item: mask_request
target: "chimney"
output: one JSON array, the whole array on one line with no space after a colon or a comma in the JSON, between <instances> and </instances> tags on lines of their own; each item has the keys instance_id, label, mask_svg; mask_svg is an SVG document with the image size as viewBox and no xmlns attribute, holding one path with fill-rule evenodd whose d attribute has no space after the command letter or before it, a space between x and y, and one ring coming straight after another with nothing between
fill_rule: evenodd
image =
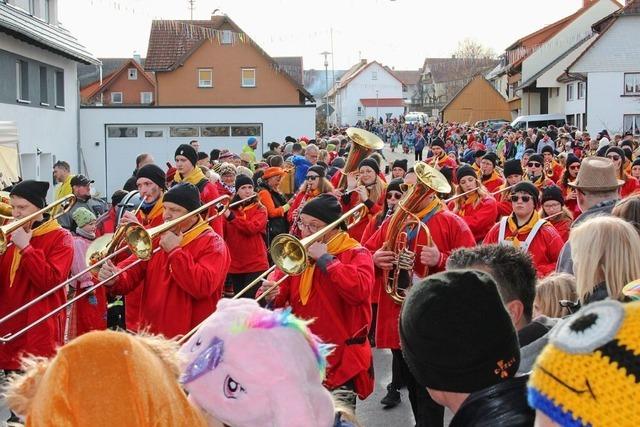
<instances>
[{"instance_id":1,"label":"chimney","mask_svg":"<svg viewBox=\"0 0 640 427\"><path fill-rule=\"evenodd\" d=\"M588 7L597 0L583 0L583 8L587 8Z\"/></svg>"},{"instance_id":2,"label":"chimney","mask_svg":"<svg viewBox=\"0 0 640 427\"><path fill-rule=\"evenodd\" d=\"M136 51L134 51L133 55L133 59L139 64L141 65L141 58L140 54Z\"/></svg>"}]
</instances>

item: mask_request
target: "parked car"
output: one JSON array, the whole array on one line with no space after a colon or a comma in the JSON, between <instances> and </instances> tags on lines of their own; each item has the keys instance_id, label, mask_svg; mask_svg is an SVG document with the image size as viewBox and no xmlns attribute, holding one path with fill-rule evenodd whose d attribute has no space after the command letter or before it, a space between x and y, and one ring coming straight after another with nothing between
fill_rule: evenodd
<instances>
[{"instance_id":1,"label":"parked car","mask_svg":"<svg viewBox=\"0 0 640 427\"><path fill-rule=\"evenodd\" d=\"M509 121L501 119L489 119L485 120L479 121L475 123L475 127L478 128L478 127L483 128L489 127L492 130L497 130L504 126L505 125L509 125L510 123Z\"/></svg>"},{"instance_id":2,"label":"parked car","mask_svg":"<svg viewBox=\"0 0 640 427\"><path fill-rule=\"evenodd\" d=\"M428 116L426 113L418 112L410 112L405 115L405 122L408 123L426 123L428 120Z\"/></svg>"},{"instance_id":3,"label":"parked car","mask_svg":"<svg viewBox=\"0 0 640 427\"><path fill-rule=\"evenodd\" d=\"M539 115L535 115L519 116L511 123L511 127L518 130L524 130L530 128L539 128L551 125L558 127L564 126L566 123L566 117L562 114L541 114Z\"/></svg>"}]
</instances>

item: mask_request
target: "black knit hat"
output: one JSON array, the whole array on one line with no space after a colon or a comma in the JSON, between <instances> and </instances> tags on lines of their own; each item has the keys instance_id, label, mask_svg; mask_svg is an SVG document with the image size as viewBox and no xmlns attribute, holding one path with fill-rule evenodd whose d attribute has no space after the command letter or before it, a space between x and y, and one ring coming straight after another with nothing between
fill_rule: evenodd
<instances>
[{"instance_id":1,"label":"black knit hat","mask_svg":"<svg viewBox=\"0 0 640 427\"><path fill-rule=\"evenodd\" d=\"M198 157L197 153L193 147L188 144L181 144L177 149L175 153L174 158L179 155L186 157L192 164L193 166L197 165Z\"/></svg>"},{"instance_id":2,"label":"black knit hat","mask_svg":"<svg viewBox=\"0 0 640 427\"><path fill-rule=\"evenodd\" d=\"M334 167L340 168L340 169L345 167L346 162L344 157L337 157L331 162L331 166Z\"/></svg>"},{"instance_id":3,"label":"black knit hat","mask_svg":"<svg viewBox=\"0 0 640 427\"><path fill-rule=\"evenodd\" d=\"M529 157L528 161L530 162L532 161L537 162L541 164L544 164L544 160L542 155L540 154L533 154Z\"/></svg>"},{"instance_id":4,"label":"black knit hat","mask_svg":"<svg viewBox=\"0 0 640 427\"><path fill-rule=\"evenodd\" d=\"M136 180L142 178L146 178L150 180L157 185L162 189L165 189L166 181L166 175L164 171L158 166L154 164L148 164L137 170L136 176Z\"/></svg>"},{"instance_id":5,"label":"black knit hat","mask_svg":"<svg viewBox=\"0 0 640 427\"><path fill-rule=\"evenodd\" d=\"M30 180L24 180L14 185L10 192L10 196L16 196L25 199L39 209L43 208L47 205L46 201L46 197L49 187L49 182Z\"/></svg>"},{"instance_id":6,"label":"black knit hat","mask_svg":"<svg viewBox=\"0 0 640 427\"><path fill-rule=\"evenodd\" d=\"M512 159L505 162L503 172L505 177L508 177L512 175L523 175L523 171L521 161L516 159Z\"/></svg>"},{"instance_id":7,"label":"black knit hat","mask_svg":"<svg viewBox=\"0 0 640 427\"><path fill-rule=\"evenodd\" d=\"M403 193L402 186L404 182L402 178L397 178L390 181L386 189L387 193L389 191L395 191Z\"/></svg>"},{"instance_id":8,"label":"black knit hat","mask_svg":"<svg viewBox=\"0 0 640 427\"><path fill-rule=\"evenodd\" d=\"M515 185L513 189L512 194L516 194L518 192L524 192L532 196L534 200L534 205L538 206L539 198L539 192L536 186L532 183L528 181L521 181Z\"/></svg>"},{"instance_id":9,"label":"black knit hat","mask_svg":"<svg viewBox=\"0 0 640 427\"><path fill-rule=\"evenodd\" d=\"M254 183L252 179L246 175L242 174L238 174L236 177L235 182L235 187L236 191L240 189L243 185L254 185Z\"/></svg>"},{"instance_id":10,"label":"black knit hat","mask_svg":"<svg viewBox=\"0 0 640 427\"><path fill-rule=\"evenodd\" d=\"M311 171L312 172L316 173L319 177L325 177L326 173L326 169L325 168L321 166L316 164L316 165L309 167L307 172Z\"/></svg>"},{"instance_id":11,"label":"black knit hat","mask_svg":"<svg viewBox=\"0 0 640 427\"><path fill-rule=\"evenodd\" d=\"M640 158L638 158L633 162L632 167L635 166L640 166Z\"/></svg>"},{"instance_id":12,"label":"black knit hat","mask_svg":"<svg viewBox=\"0 0 640 427\"><path fill-rule=\"evenodd\" d=\"M524 155L532 155L536 153L535 150L530 148L531 149L526 149L523 154Z\"/></svg>"},{"instance_id":13,"label":"black knit hat","mask_svg":"<svg viewBox=\"0 0 640 427\"><path fill-rule=\"evenodd\" d=\"M342 208L337 198L330 194L320 194L305 204L301 211L301 214L305 214L313 217L327 224L334 222L342 215ZM341 228L346 229L346 227L343 223Z\"/></svg>"},{"instance_id":14,"label":"black knit hat","mask_svg":"<svg viewBox=\"0 0 640 427\"><path fill-rule=\"evenodd\" d=\"M361 166L366 166L370 167L374 170L376 174L380 174L380 168L377 162L372 158L364 158L360 163L358 167L359 168L363 167Z\"/></svg>"},{"instance_id":15,"label":"black knit hat","mask_svg":"<svg viewBox=\"0 0 640 427\"><path fill-rule=\"evenodd\" d=\"M435 390L463 393L472 393L507 380L516 374L520 361L520 354L517 335L494 282L488 274L472 270L454 270L430 276L418 286L413 286L402 307L399 330L404 359L419 384Z\"/></svg>"},{"instance_id":16,"label":"black knit hat","mask_svg":"<svg viewBox=\"0 0 640 427\"><path fill-rule=\"evenodd\" d=\"M124 198L128 193L127 191L123 190L117 190L112 194L111 199L111 205L114 207L118 206L121 203Z\"/></svg>"},{"instance_id":17,"label":"black knit hat","mask_svg":"<svg viewBox=\"0 0 640 427\"><path fill-rule=\"evenodd\" d=\"M474 152L474 158L479 158L484 156L488 153L484 150L480 149Z\"/></svg>"},{"instance_id":18,"label":"black knit hat","mask_svg":"<svg viewBox=\"0 0 640 427\"><path fill-rule=\"evenodd\" d=\"M397 167L403 169L406 173L408 166L408 159L397 159L393 162L392 167L392 169Z\"/></svg>"},{"instance_id":19,"label":"black knit hat","mask_svg":"<svg viewBox=\"0 0 640 427\"><path fill-rule=\"evenodd\" d=\"M555 154L554 151L553 147L549 145L544 145L541 150L541 154L548 153L553 154L551 155Z\"/></svg>"},{"instance_id":20,"label":"black knit hat","mask_svg":"<svg viewBox=\"0 0 640 427\"><path fill-rule=\"evenodd\" d=\"M554 185L543 188L541 200L541 204L543 204L547 201L552 200L558 201L562 205L564 206L565 202L561 189L557 186Z\"/></svg>"},{"instance_id":21,"label":"black knit hat","mask_svg":"<svg viewBox=\"0 0 640 427\"><path fill-rule=\"evenodd\" d=\"M490 152L481 158L484 160L486 160L491 161L494 167L496 166L499 160L498 156L493 152Z\"/></svg>"},{"instance_id":22,"label":"black knit hat","mask_svg":"<svg viewBox=\"0 0 640 427\"><path fill-rule=\"evenodd\" d=\"M463 177L470 176L477 178L477 174L476 172L471 166L467 165L462 165L462 166L458 168L456 173L457 181L459 182Z\"/></svg>"},{"instance_id":23,"label":"black knit hat","mask_svg":"<svg viewBox=\"0 0 640 427\"><path fill-rule=\"evenodd\" d=\"M437 137L432 141L431 146L432 147L436 146L440 147L444 149L445 145L444 141L441 138Z\"/></svg>"},{"instance_id":24,"label":"black knit hat","mask_svg":"<svg viewBox=\"0 0 640 427\"><path fill-rule=\"evenodd\" d=\"M201 206L199 189L192 184L183 182L174 186L165 193L163 200L163 202L167 202L174 203L184 208L190 212Z\"/></svg>"},{"instance_id":25,"label":"black knit hat","mask_svg":"<svg viewBox=\"0 0 640 427\"><path fill-rule=\"evenodd\" d=\"M579 163L581 162L579 158L574 154L572 153L567 154L566 165L567 168L571 165L575 163Z\"/></svg>"},{"instance_id":26,"label":"black knit hat","mask_svg":"<svg viewBox=\"0 0 640 427\"><path fill-rule=\"evenodd\" d=\"M615 153L619 155L624 162L625 154L624 150L619 147L615 146L610 146L606 151L606 155L608 155L610 153Z\"/></svg>"}]
</instances>

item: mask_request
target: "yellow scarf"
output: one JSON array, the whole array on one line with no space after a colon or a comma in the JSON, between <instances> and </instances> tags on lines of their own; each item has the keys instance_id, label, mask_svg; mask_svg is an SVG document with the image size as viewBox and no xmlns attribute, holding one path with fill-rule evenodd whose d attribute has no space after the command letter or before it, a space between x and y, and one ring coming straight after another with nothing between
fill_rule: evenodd
<instances>
[{"instance_id":1,"label":"yellow scarf","mask_svg":"<svg viewBox=\"0 0 640 427\"><path fill-rule=\"evenodd\" d=\"M212 230L208 223L203 220L198 216L199 220L197 224L185 233L183 234L181 242L179 247L184 247L194 240L200 235L206 231Z\"/></svg>"},{"instance_id":2,"label":"yellow scarf","mask_svg":"<svg viewBox=\"0 0 640 427\"><path fill-rule=\"evenodd\" d=\"M347 232L341 231L340 233L335 235L327 244L327 252L331 255L337 255L346 251L357 247L360 245L358 241L350 237ZM313 275L315 270L315 263L309 265L304 271L301 276L299 290L301 301L303 305L306 305L311 292Z\"/></svg>"},{"instance_id":3,"label":"yellow scarf","mask_svg":"<svg viewBox=\"0 0 640 427\"><path fill-rule=\"evenodd\" d=\"M162 196L154 205L147 215L143 211L139 211L143 225L147 225L154 219L159 216L163 214L163 209L164 207L162 201Z\"/></svg>"},{"instance_id":4,"label":"yellow scarf","mask_svg":"<svg viewBox=\"0 0 640 427\"><path fill-rule=\"evenodd\" d=\"M495 181L496 180L500 180L501 178L500 174L494 169L494 170L490 176L489 178L485 179L483 178L482 180L483 184Z\"/></svg>"},{"instance_id":5,"label":"yellow scarf","mask_svg":"<svg viewBox=\"0 0 640 427\"><path fill-rule=\"evenodd\" d=\"M515 219L515 214L510 215L507 222L509 230L512 235L510 236L505 236L505 240L511 241L515 247L519 247L522 242L516 237L520 234L524 234L528 236L528 233L532 231L533 228L537 222L540 218L538 211L534 211L532 217L526 224L519 228Z\"/></svg>"},{"instance_id":6,"label":"yellow scarf","mask_svg":"<svg viewBox=\"0 0 640 427\"><path fill-rule=\"evenodd\" d=\"M441 200L437 197L433 197L435 198L422 210L418 213L415 215L420 219L421 219L427 214L433 210L438 204L441 204Z\"/></svg>"},{"instance_id":7,"label":"yellow scarf","mask_svg":"<svg viewBox=\"0 0 640 427\"><path fill-rule=\"evenodd\" d=\"M32 238L35 237L41 236L50 232L61 228L57 220L51 220L44 223L32 231ZM13 256L10 269L10 287L12 287L17 271L20 265L21 257L21 251L16 247L14 250Z\"/></svg>"},{"instance_id":8,"label":"yellow scarf","mask_svg":"<svg viewBox=\"0 0 640 427\"><path fill-rule=\"evenodd\" d=\"M195 167L186 177L182 177L180 173L177 171L174 177L174 182L187 182L196 185L204 179L206 179L206 177L200 168L201 167Z\"/></svg>"},{"instance_id":9,"label":"yellow scarf","mask_svg":"<svg viewBox=\"0 0 640 427\"><path fill-rule=\"evenodd\" d=\"M459 208L457 214L462 217L465 216L465 212L467 208L472 207L478 202L479 196L477 192L478 191L466 196L465 197L464 201L461 203Z\"/></svg>"}]
</instances>

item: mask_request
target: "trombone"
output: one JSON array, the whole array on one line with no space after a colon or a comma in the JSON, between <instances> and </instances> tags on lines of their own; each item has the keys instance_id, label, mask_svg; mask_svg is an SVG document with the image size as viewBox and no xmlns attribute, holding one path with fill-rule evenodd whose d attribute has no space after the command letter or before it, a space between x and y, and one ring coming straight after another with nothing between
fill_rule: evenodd
<instances>
[{"instance_id":1,"label":"trombone","mask_svg":"<svg viewBox=\"0 0 640 427\"><path fill-rule=\"evenodd\" d=\"M11 313L0 319L0 324L57 291L67 284L112 258L125 249L129 249L138 259L121 270L116 274L89 287L73 298L14 333L10 333L0 338L0 343L5 344L11 341L37 326L82 298L112 280L118 275L132 268L141 262L149 260L160 248L153 248L153 239L162 234L172 229L187 219L206 211L213 206L217 206L217 213L206 219L206 223L223 214L228 209L230 196L224 195L205 204L197 209L182 216L153 228L146 230L140 225L136 224L127 230L124 239L127 245L91 266L69 279L53 288Z\"/></svg>"},{"instance_id":2,"label":"trombone","mask_svg":"<svg viewBox=\"0 0 640 427\"><path fill-rule=\"evenodd\" d=\"M309 262L308 253L309 246L323 238L327 233L354 216L358 217L362 217L366 215L368 211L365 204L361 203L356 206L345 213L341 217L309 236L299 239L290 234L281 234L275 237L272 242L269 249L275 264L246 286L237 294L232 297L232 299L238 299L275 270L276 267L286 274L279 279L260 296L256 298L256 302L264 298L273 290L291 276L298 276L304 272ZM206 319L179 339L177 343L182 344L198 331ZM354 223L353 221L347 228L351 228Z\"/></svg>"},{"instance_id":3,"label":"trombone","mask_svg":"<svg viewBox=\"0 0 640 427\"><path fill-rule=\"evenodd\" d=\"M0 255L4 253L9 247L8 237L14 231L27 225L30 227L32 222L39 216L51 211L59 206L61 206L63 210L53 216L50 220L54 220L68 212L76 202L76 197L70 194L21 219L9 223L1 227L0 228Z\"/></svg>"}]
</instances>

